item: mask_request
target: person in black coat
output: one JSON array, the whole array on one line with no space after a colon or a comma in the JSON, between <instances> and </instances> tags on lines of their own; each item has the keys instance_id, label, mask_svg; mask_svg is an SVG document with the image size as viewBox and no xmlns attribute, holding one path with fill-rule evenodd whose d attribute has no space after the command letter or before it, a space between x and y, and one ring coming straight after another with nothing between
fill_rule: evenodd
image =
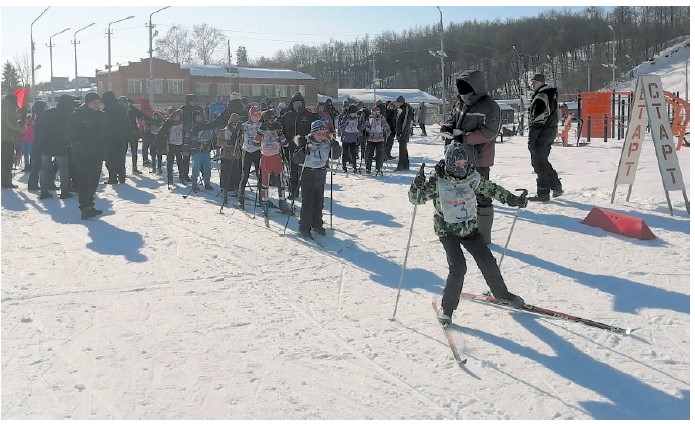
<instances>
[{"instance_id":1,"label":"person in black coat","mask_svg":"<svg viewBox=\"0 0 695 424\"><path fill-rule=\"evenodd\" d=\"M109 141L110 151L105 163L109 173L107 184L125 183L125 157L128 148L129 142L132 138L132 133L126 109L122 105L117 102L115 95L113 91L108 91L103 94L101 100L103 103L103 109L111 132L106 136Z\"/></svg>"},{"instance_id":2,"label":"person in black coat","mask_svg":"<svg viewBox=\"0 0 695 424\"><path fill-rule=\"evenodd\" d=\"M31 169L28 181L28 190L32 191L39 190L39 177L42 164L40 146L41 139L37 135L38 127L42 116L46 109L46 103L41 100L36 100L32 106L32 115L34 118L34 126L35 130L34 135L34 139L32 145L31 158L32 156L31 165ZM55 187L52 183L50 187Z\"/></svg>"},{"instance_id":3,"label":"person in black coat","mask_svg":"<svg viewBox=\"0 0 695 424\"><path fill-rule=\"evenodd\" d=\"M95 93L91 92L85 95L85 103L69 116L65 131L65 137L72 149L76 172L78 176L78 190L79 204L82 219L88 219L100 215L102 211L94 208L94 197L101 174L103 160L110 154L111 148L109 135L111 132L105 112L99 110L101 103L99 96Z\"/></svg>"},{"instance_id":4,"label":"person in black coat","mask_svg":"<svg viewBox=\"0 0 695 424\"><path fill-rule=\"evenodd\" d=\"M399 153L398 164L395 170L398 171L408 170L410 165L407 146L412 132L412 126L414 115L413 108L405 100L403 96L399 96L394 103L399 110L396 121L395 131L398 138L399 148Z\"/></svg>"},{"instance_id":5,"label":"person in black coat","mask_svg":"<svg viewBox=\"0 0 695 424\"><path fill-rule=\"evenodd\" d=\"M389 126L392 130L387 139L384 149L384 153L386 156L386 160L391 160L396 158L391 154L392 149L395 139L396 133L395 131L398 112L395 104L393 101L389 101L385 108L385 112L383 114L386 118Z\"/></svg>"},{"instance_id":6,"label":"person in black coat","mask_svg":"<svg viewBox=\"0 0 695 424\"><path fill-rule=\"evenodd\" d=\"M299 187L299 166L291 160L291 159L298 145L292 142L296 136L300 136L299 143L311 132L311 125L315 120L320 119L318 115L306 109L305 100L301 93L297 92L291 99L291 109L283 115L281 121L283 128L283 132L287 140L290 140L288 147L283 148L284 161L289 163L290 171L289 192L288 199L292 200L298 195Z\"/></svg>"},{"instance_id":7,"label":"person in black coat","mask_svg":"<svg viewBox=\"0 0 695 424\"><path fill-rule=\"evenodd\" d=\"M55 108L46 110L35 128L36 137L42 143L39 149L41 156L41 163L40 184L41 190L40 199L53 197L49 190L53 187L54 174L53 157L58 165L61 183L60 188L61 192L60 199L72 197L70 193L70 179L69 154L68 143L65 137L65 129L68 119L74 108L74 97L69 95L62 95Z\"/></svg>"},{"instance_id":8,"label":"person in black coat","mask_svg":"<svg viewBox=\"0 0 695 424\"><path fill-rule=\"evenodd\" d=\"M126 108L131 130L132 136L129 141L131 153L132 170L133 174L142 174L142 171L139 170L137 166L138 156L138 146L140 137L145 138L146 134L140 132L138 127L137 120L139 118L150 123L152 122L152 118L148 115L144 113L134 106L132 100L125 97L124 95L119 98L119 103L123 105ZM145 161L147 158L147 154L146 149L143 149L143 157Z\"/></svg>"}]
</instances>

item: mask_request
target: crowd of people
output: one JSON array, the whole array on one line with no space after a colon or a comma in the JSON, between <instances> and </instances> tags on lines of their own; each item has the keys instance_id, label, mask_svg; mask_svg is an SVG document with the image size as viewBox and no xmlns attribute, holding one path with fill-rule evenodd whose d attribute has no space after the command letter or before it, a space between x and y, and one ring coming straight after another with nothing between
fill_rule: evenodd
<instances>
[{"instance_id":1,"label":"crowd of people","mask_svg":"<svg viewBox=\"0 0 695 424\"><path fill-rule=\"evenodd\" d=\"M313 232L325 235L322 216L327 170L334 160L341 160L343 172L361 173L363 162L367 173L383 174L383 161L397 158L391 155L394 142L399 141L397 171L410 170L408 143L414 127L415 109L401 96L386 103L379 100L368 111L363 103L345 100L339 112L330 99L310 111L301 92L276 105L272 98L252 106L238 93L233 93L225 106L220 98L213 105L199 106L195 94L186 95L186 105L165 113L154 111L146 101L137 109L127 97L116 98L112 90L102 94L88 93L81 105L70 95L63 95L54 108L47 109L43 101L35 101L30 118L24 123L17 120L17 96L7 95L2 103L2 188L14 188L11 171L17 141L30 151L25 160L30 190L40 189L41 200L54 196L56 171L60 173L60 197L64 199L78 193L82 219L88 219L103 213L93 206L104 160L108 171L107 184L125 184L127 149L131 148L132 172L138 175L138 144L142 141L142 165L161 175L164 154L168 187L174 184L173 165L176 161L179 183L190 185L192 191L213 189L211 181L212 159L221 161L219 182L225 206L229 197L238 197L238 207L245 208L245 192L253 165L262 214L269 216L271 183L278 189L278 207L283 214L293 214L295 198L302 196L299 227L300 236L311 239ZM557 89L547 86L543 74L536 74L529 84L534 91L529 111L529 148L532 166L537 175L537 193L534 197L517 196L490 181L490 168L494 165L495 142L501 127L500 108L487 92L483 73L477 70L464 72L456 79L457 101L448 120L441 125L446 153L428 180L422 171L416 176L407 195L414 205L433 200L435 208L434 228L446 252L449 268L439 321L448 325L458 302L467 266L461 245L473 256L494 296L516 307L524 307L524 300L508 290L489 248L494 215L492 200L523 208L529 200L545 202L564 193L559 177L547 159L558 127ZM418 125L425 136L426 105L420 104Z\"/></svg>"}]
</instances>

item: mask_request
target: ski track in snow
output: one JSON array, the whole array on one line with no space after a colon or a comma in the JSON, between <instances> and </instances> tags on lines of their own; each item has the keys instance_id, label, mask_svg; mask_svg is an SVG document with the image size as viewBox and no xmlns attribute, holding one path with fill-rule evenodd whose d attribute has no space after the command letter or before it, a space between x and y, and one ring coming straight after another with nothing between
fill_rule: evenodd
<instances>
[{"instance_id":1,"label":"ski track in snow","mask_svg":"<svg viewBox=\"0 0 695 424\"><path fill-rule=\"evenodd\" d=\"M634 336L625 337L572 323L503 310L462 300L451 327L468 364L458 367L432 313L431 296L441 293L448 269L443 250L432 229L432 203L418 207L408 263L395 322L392 317L413 207L405 194L422 161L430 172L443 151L434 125L426 137L414 136L410 145L411 172L395 173L385 166L385 177L334 174L333 227L326 242L341 251L336 253L296 238L297 217L290 218L286 237L281 236L287 217L272 209L268 231L258 208L256 220L235 210L236 199L219 215L220 197L191 193L181 185L167 191L165 177L149 174L128 177L128 185L100 186L96 203L105 215L90 221L80 221L76 199L38 201L38 193L25 191L27 176L21 176L19 191L2 190L2 419L685 419L689 417L690 326L689 221L680 192L671 192L675 216L669 216L650 139L646 140L630 202L625 201L626 187L618 187L615 204L609 203L622 141L594 141L582 148L553 147L551 161L562 177L566 194L546 204L532 204L520 213L501 269L509 288L532 304L624 327L642 327ZM491 180L510 190L535 187L524 136L498 142ZM659 239L641 242L580 224L594 206L644 219ZM495 203L492 252L499 259L517 209ZM470 256L464 291L482 292L488 289ZM677 152L689 192L689 148ZM327 184L324 218L328 229L329 188Z\"/></svg>"}]
</instances>

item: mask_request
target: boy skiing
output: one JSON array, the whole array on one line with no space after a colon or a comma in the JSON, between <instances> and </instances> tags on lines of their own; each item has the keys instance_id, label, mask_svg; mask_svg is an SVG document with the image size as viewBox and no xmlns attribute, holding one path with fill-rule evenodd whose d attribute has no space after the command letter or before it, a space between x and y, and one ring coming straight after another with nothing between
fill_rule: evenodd
<instances>
[{"instance_id":1,"label":"boy skiing","mask_svg":"<svg viewBox=\"0 0 695 424\"><path fill-rule=\"evenodd\" d=\"M386 119L381 113L379 107L375 105L371 109L371 114L369 119L368 128L369 133L366 157L366 173L370 175L372 163L376 152L376 170L375 175L383 175L382 167L383 163L383 147L384 141L391 132Z\"/></svg>"},{"instance_id":2,"label":"boy skiing","mask_svg":"<svg viewBox=\"0 0 695 424\"><path fill-rule=\"evenodd\" d=\"M260 197L262 210L265 217L269 216L268 192L271 175L278 175L278 183L279 207L282 213L287 214L291 214L291 210L285 199L283 179L283 166L281 156L281 148L288 147L289 144L283 133L283 129L282 124L278 121L276 113L271 108L262 113L263 121L258 130L255 137L256 142L261 144L261 188Z\"/></svg>"},{"instance_id":3,"label":"boy skiing","mask_svg":"<svg viewBox=\"0 0 695 424\"><path fill-rule=\"evenodd\" d=\"M306 138L302 139L293 157L293 161L298 165L303 166L300 170L300 184L302 192L302 206L300 213L299 231L301 236L312 240L311 229L322 235L326 234L323 224L322 213L324 202L324 190L329 159L339 157L341 153L340 145L334 138L323 121L319 119L312 122L310 134Z\"/></svg>"},{"instance_id":4,"label":"boy skiing","mask_svg":"<svg viewBox=\"0 0 695 424\"><path fill-rule=\"evenodd\" d=\"M249 110L249 120L242 125L242 135L243 139L241 163L242 173L238 188L238 197L239 207L243 210L245 199L245 189L248 182L251 166L253 164L258 184L256 189L260 188L261 179L259 175L260 170L261 148L260 143L256 141L255 137L260 126L261 110L257 107L251 107Z\"/></svg>"},{"instance_id":5,"label":"boy skiing","mask_svg":"<svg viewBox=\"0 0 695 424\"><path fill-rule=\"evenodd\" d=\"M213 148L214 138L213 130L200 129L206 124L204 113L199 110L193 110L193 122L189 130L189 142L193 165L193 170L192 175L194 178L191 183L193 192L197 192L198 188L198 183L197 179L199 172L202 171L205 190L213 190L210 180L211 176L211 160L210 153Z\"/></svg>"},{"instance_id":6,"label":"boy skiing","mask_svg":"<svg viewBox=\"0 0 695 424\"><path fill-rule=\"evenodd\" d=\"M434 228L446 253L449 271L441 302L442 310L438 318L443 325L451 324L453 311L457 309L467 267L461 245L472 255L494 297L517 308L522 308L525 304L522 298L508 291L496 261L478 229L476 214L476 195L484 194L510 206L527 207L526 195L516 196L500 186L482 177L475 169L474 163L468 159L474 155L468 151L466 145L455 142L447 146L444 159L435 166L435 173L427 181L423 172L415 177L408 194L411 204L423 204L432 199L435 207Z\"/></svg>"}]
</instances>

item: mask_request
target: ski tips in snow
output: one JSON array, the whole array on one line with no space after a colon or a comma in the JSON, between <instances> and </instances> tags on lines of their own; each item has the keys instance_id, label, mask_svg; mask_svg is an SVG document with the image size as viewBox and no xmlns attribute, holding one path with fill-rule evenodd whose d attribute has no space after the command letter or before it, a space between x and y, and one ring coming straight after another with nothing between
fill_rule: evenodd
<instances>
[{"instance_id":1,"label":"ski tips in snow","mask_svg":"<svg viewBox=\"0 0 695 424\"><path fill-rule=\"evenodd\" d=\"M452 335L448 324L442 324L437 318L437 321L444 333L448 343L452 351L454 358L459 366L463 365L467 363L467 358L461 358L456 342ZM436 319L440 314L439 299L436 295L432 300L432 304L435 314Z\"/></svg>"}]
</instances>

